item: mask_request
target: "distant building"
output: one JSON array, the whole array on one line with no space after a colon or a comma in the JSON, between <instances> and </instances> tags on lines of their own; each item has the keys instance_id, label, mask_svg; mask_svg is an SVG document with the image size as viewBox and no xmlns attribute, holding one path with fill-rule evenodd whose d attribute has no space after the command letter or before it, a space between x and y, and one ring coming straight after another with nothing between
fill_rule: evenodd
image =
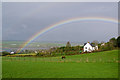
<instances>
[{"instance_id":1,"label":"distant building","mask_svg":"<svg viewBox=\"0 0 120 80\"><path fill-rule=\"evenodd\" d=\"M98 50L98 46L96 46L92 44L91 45L88 41L88 43L85 43L84 46L84 52L91 52L95 50Z\"/></svg>"},{"instance_id":2,"label":"distant building","mask_svg":"<svg viewBox=\"0 0 120 80\"><path fill-rule=\"evenodd\" d=\"M14 54L16 53L12 51L11 53L10 51L10 54Z\"/></svg>"},{"instance_id":3,"label":"distant building","mask_svg":"<svg viewBox=\"0 0 120 80\"><path fill-rule=\"evenodd\" d=\"M105 43L102 43L101 46L105 46Z\"/></svg>"},{"instance_id":4,"label":"distant building","mask_svg":"<svg viewBox=\"0 0 120 80\"><path fill-rule=\"evenodd\" d=\"M39 52L35 51L36 54Z\"/></svg>"}]
</instances>

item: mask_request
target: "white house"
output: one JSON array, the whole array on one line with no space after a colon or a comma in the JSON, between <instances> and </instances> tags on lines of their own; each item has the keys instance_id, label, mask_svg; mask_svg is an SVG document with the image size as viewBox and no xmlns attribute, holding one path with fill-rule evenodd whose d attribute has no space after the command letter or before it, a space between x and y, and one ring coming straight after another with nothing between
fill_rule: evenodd
<instances>
[{"instance_id":1,"label":"white house","mask_svg":"<svg viewBox=\"0 0 120 80\"><path fill-rule=\"evenodd\" d=\"M84 46L84 52L91 52L95 50L98 50L98 46L96 46L92 44L91 45L88 41L88 43L85 43Z\"/></svg>"},{"instance_id":2,"label":"white house","mask_svg":"<svg viewBox=\"0 0 120 80\"><path fill-rule=\"evenodd\" d=\"M13 52L10 52L10 54L14 54L16 52L11 51Z\"/></svg>"}]
</instances>

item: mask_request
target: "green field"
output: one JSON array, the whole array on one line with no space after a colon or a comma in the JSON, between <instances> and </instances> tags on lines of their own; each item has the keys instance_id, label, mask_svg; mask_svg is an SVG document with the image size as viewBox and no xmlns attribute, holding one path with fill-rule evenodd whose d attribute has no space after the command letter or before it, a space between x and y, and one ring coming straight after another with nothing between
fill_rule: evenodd
<instances>
[{"instance_id":1,"label":"green field","mask_svg":"<svg viewBox=\"0 0 120 80\"><path fill-rule=\"evenodd\" d=\"M3 73L2 77L5 78L117 78L118 76L118 50L114 50L110 51L99 52L93 53L83 54L68 56L65 57L67 58L63 60L62 61L61 56L55 57L3 57L2 66L2 73Z\"/></svg>"}]
</instances>

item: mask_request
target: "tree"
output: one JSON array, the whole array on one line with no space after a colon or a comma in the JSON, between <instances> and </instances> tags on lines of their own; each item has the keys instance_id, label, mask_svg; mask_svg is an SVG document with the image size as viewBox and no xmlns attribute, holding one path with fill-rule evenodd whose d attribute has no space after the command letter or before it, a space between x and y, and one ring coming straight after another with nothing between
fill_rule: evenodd
<instances>
[{"instance_id":1,"label":"tree","mask_svg":"<svg viewBox=\"0 0 120 80\"><path fill-rule=\"evenodd\" d=\"M10 55L11 54L5 51L3 51L2 54L2 56Z\"/></svg>"},{"instance_id":2,"label":"tree","mask_svg":"<svg viewBox=\"0 0 120 80\"><path fill-rule=\"evenodd\" d=\"M112 47L117 47L117 40L115 38L111 38L109 41Z\"/></svg>"},{"instance_id":3,"label":"tree","mask_svg":"<svg viewBox=\"0 0 120 80\"><path fill-rule=\"evenodd\" d=\"M120 49L120 35L117 39L117 45Z\"/></svg>"},{"instance_id":4,"label":"tree","mask_svg":"<svg viewBox=\"0 0 120 80\"><path fill-rule=\"evenodd\" d=\"M71 47L71 45L69 41L68 41L66 45L66 47Z\"/></svg>"},{"instance_id":5,"label":"tree","mask_svg":"<svg viewBox=\"0 0 120 80\"><path fill-rule=\"evenodd\" d=\"M113 46L111 46L110 42L107 42L105 45L105 50L112 50L113 48Z\"/></svg>"},{"instance_id":6,"label":"tree","mask_svg":"<svg viewBox=\"0 0 120 80\"><path fill-rule=\"evenodd\" d=\"M100 46L100 48L99 49L103 51L111 50L115 47L111 46L110 42L107 42L107 44L106 42L104 46Z\"/></svg>"},{"instance_id":7,"label":"tree","mask_svg":"<svg viewBox=\"0 0 120 80\"><path fill-rule=\"evenodd\" d=\"M100 43L96 40L95 39L92 43L92 44L97 45Z\"/></svg>"},{"instance_id":8,"label":"tree","mask_svg":"<svg viewBox=\"0 0 120 80\"><path fill-rule=\"evenodd\" d=\"M103 41L101 41L101 44L106 43Z\"/></svg>"},{"instance_id":9,"label":"tree","mask_svg":"<svg viewBox=\"0 0 120 80\"><path fill-rule=\"evenodd\" d=\"M71 51L71 45L69 41L68 41L66 45L65 52L68 53L66 52Z\"/></svg>"}]
</instances>

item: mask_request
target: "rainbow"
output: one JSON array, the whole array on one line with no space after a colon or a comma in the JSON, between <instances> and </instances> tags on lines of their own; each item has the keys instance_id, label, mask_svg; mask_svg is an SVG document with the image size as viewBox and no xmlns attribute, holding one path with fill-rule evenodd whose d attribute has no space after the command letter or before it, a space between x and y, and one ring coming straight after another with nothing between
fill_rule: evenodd
<instances>
[{"instance_id":1,"label":"rainbow","mask_svg":"<svg viewBox=\"0 0 120 80\"><path fill-rule=\"evenodd\" d=\"M53 29L62 25L75 22L82 21L101 21L105 22L118 24L119 21L115 19L111 18L99 17L82 17L78 18L73 18L61 21L47 27L42 30L41 30L37 33L34 35L27 41L21 46L19 50L17 50L17 53L19 53L27 46L33 41L43 34L47 32L52 30Z\"/></svg>"}]
</instances>

